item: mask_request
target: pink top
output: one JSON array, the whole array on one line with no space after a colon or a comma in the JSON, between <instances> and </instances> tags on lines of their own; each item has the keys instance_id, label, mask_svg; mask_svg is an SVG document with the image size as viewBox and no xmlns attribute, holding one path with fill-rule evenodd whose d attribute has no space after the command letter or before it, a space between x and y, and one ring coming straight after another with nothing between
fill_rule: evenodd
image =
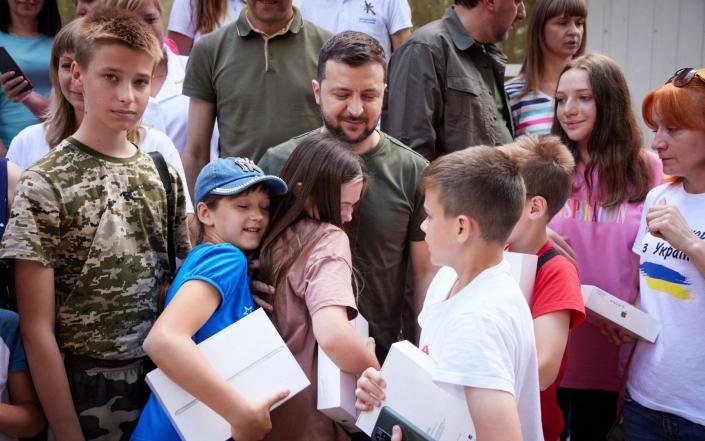
<instances>
[{"instance_id":1,"label":"pink top","mask_svg":"<svg viewBox=\"0 0 705 441\"><path fill-rule=\"evenodd\" d=\"M352 270L349 240L345 232L333 225L304 219L291 226L284 234L289 243L301 242L309 244L297 258L285 276L276 287L276 294L274 317L279 332L312 384L271 413L272 431L265 437L266 441L304 440L311 441L345 441L350 439L341 428L317 409L317 345L313 331L311 318L314 313L327 306L341 306L347 308L349 320L357 315L355 298L352 286ZM288 251L282 238L274 244L273 261L279 261Z\"/></svg>"},{"instance_id":2,"label":"pink top","mask_svg":"<svg viewBox=\"0 0 705 441\"><path fill-rule=\"evenodd\" d=\"M610 208L605 208L596 203L594 195L589 201L583 175L585 167L581 162L576 168L573 184L577 191L573 192L563 208L549 223L549 227L567 239L577 256L577 267L581 284L595 285L616 296L633 304L637 296L639 287L639 257L631 251L639 227L643 203L623 203ZM618 391L622 384L622 368L620 364L620 348L606 339L593 324L587 322L572 331L569 345L567 367L561 386L567 388ZM655 154L647 152L652 172L651 189L662 182L662 164ZM593 188L599 188L599 180L596 172L593 178ZM629 351L625 348L623 358Z\"/></svg>"}]
</instances>

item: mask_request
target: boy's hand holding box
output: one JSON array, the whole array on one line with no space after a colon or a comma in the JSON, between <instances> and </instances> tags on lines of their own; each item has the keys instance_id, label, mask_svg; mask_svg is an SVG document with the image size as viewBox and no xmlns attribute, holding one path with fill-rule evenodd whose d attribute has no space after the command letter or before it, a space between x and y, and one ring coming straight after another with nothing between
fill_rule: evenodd
<instances>
[{"instance_id":1,"label":"boy's hand holding box","mask_svg":"<svg viewBox=\"0 0 705 441\"><path fill-rule=\"evenodd\" d=\"M386 399L381 406L388 406L434 439L440 441L474 440L476 438L475 429L464 397L454 394L432 380L432 374L435 364L430 357L408 341L402 341L392 345L381 371L383 377L387 385L385 392ZM375 408L371 411L361 412L356 424L366 435L371 435L382 408Z\"/></svg>"},{"instance_id":2,"label":"boy's hand holding box","mask_svg":"<svg viewBox=\"0 0 705 441\"><path fill-rule=\"evenodd\" d=\"M287 389L291 392L286 399L276 404L275 408L311 384L290 351L262 309L257 310L202 342L198 345L204 356L223 377L248 400L259 400L283 389ZM229 423L223 418L172 381L159 368L147 374L147 382L174 425L182 439L189 441L222 441L231 438L231 429Z\"/></svg>"},{"instance_id":3,"label":"boy's hand holding box","mask_svg":"<svg viewBox=\"0 0 705 441\"><path fill-rule=\"evenodd\" d=\"M655 341L661 329L661 324L654 318L630 304L614 296L595 286L589 285L581 285L583 299L586 309L613 324L628 331L637 336L652 343Z\"/></svg>"}]
</instances>

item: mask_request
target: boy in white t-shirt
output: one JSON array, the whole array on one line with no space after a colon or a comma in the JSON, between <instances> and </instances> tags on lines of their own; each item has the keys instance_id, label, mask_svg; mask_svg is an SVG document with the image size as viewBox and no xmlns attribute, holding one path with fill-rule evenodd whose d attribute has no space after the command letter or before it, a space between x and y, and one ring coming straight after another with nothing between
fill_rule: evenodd
<instances>
[{"instance_id":1,"label":"boy in white t-shirt","mask_svg":"<svg viewBox=\"0 0 705 441\"><path fill-rule=\"evenodd\" d=\"M424 171L422 182L425 192L425 207L427 218L422 225L433 263L442 266L429 288L419 321L421 327L420 346L435 362L434 381L450 385L450 389L465 398L480 441L543 440L540 415L538 372L532 318L526 301L502 257L505 243L521 214L525 199L524 185L516 164L505 154L491 147L480 146L452 153L437 159ZM384 382L378 370L367 369L358 382L356 406L362 410L368 410L384 401Z\"/></svg>"}]
</instances>

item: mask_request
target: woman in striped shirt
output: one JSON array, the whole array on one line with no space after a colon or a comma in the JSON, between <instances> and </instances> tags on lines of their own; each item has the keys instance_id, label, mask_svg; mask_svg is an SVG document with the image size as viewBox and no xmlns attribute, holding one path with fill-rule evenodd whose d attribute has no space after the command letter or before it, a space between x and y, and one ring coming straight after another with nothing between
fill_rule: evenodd
<instances>
[{"instance_id":1,"label":"woman in striped shirt","mask_svg":"<svg viewBox=\"0 0 705 441\"><path fill-rule=\"evenodd\" d=\"M515 136L536 134L537 135L550 134L554 111L554 96L560 74L571 59L583 54L585 48L587 7L585 0L537 0L530 17L527 39L525 58L519 75L505 84L505 89L508 96L514 123Z\"/></svg>"}]
</instances>

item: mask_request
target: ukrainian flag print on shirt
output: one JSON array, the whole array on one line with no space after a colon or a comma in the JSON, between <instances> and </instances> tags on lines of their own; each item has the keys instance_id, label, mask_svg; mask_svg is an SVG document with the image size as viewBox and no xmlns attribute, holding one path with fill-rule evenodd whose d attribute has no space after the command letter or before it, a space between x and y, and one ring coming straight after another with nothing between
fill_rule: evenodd
<instances>
[{"instance_id":1,"label":"ukrainian flag print on shirt","mask_svg":"<svg viewBox=\"0 0 705 441\"><path fill-rule=\"evenodd\" d=\"M691 283L686 276L672 269L662 265L650 262L643 262L640 266L640 271L648 288L654 291L664 293L681 300L690 300L694 298L691 294Z\"/></svg>"}]
</instances>

